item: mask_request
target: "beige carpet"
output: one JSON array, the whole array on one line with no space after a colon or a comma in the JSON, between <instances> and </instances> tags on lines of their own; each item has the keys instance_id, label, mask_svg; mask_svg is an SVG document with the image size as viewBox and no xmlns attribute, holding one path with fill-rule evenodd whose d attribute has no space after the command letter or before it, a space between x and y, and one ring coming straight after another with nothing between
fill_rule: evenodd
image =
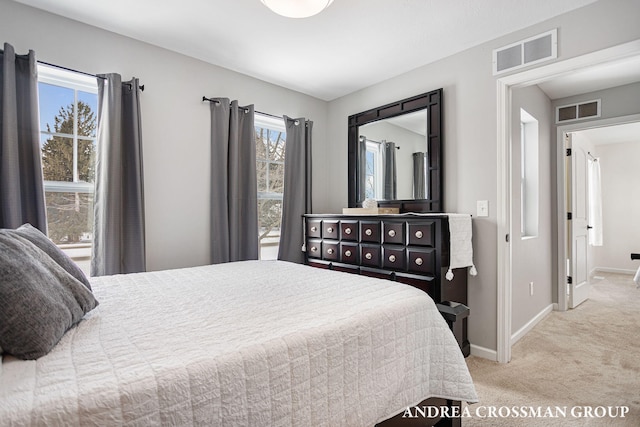
<instances>
[{"instance_id":1,"label":"beige carpet","mask_svg":"<svg viewBox=\"0 0 640 427\"><path fill-rule=\"evenodd\" d=\"M598 272L592 280L591 297L577 308L563 313L553 311L529 333L513 346L511 363L500 364L472 356L466 359L480 399L479 403L466 406L473 418L463 419L462 426L640 426L640 293L629 275ZM559 418L486 417L493 406L505 415L513 415L512 407L516 407L519 414L530 413L530 409L541 407L543 415L549 407L553 412L546 413ZM607 408L625 406L630 409L625 418L597 417ZM575 417L571 415L572 409L577 415L590 409L584 407L594 407L594 417ZM566 417L554 410L556 406L566 408Z\"/></svg>"}]
</instances>

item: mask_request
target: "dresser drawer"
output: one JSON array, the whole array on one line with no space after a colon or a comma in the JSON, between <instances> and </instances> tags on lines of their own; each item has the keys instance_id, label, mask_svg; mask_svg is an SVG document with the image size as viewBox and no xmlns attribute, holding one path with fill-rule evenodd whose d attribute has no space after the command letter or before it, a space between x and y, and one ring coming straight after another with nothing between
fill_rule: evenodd
<instances>
[{"instance_id":1,"label":"dresser drawer","mask_svg":"<svg viewBox=\"0 0 640 427\"><path fill-rule=\"evenodd\" d=\"M311 220L307 219L306 222L306 233L307 237L314 238L321 238L321 225L322 221L320 220Z\"/></svg>"},{"instance_id":2,"label":"dresser drawer","mask_svg":"<svg viewBox=\"0 0 640 427\"><path fill-rule=\"evenodd\" d=\"M426 221L428 222L412 223L408 224L408 245L431 246L431 247L435 246L436 226L436 221Z\"/></svg>"},{"instance_id":3,"label":"dresser drawer","mask_svg":"<svg viewBox=\"0 0 640 427\"><path fill-rule=\"evenodd\" d=\"M405 245L405 222L396 222L382 221L382 233L383 243L388 244L394 244Z\"/></svg>"},{"instance_id":4,"label":"dresser drawer","mask_svg":"<svg viewBox=\"0 0 640 427\"><path fill-rule=\"evenodd\" d=\"M351 264L358 264L359 247L357 243L342 242L340 245L341 262Z\"/></svg>"},{"instance_id":5,"label":"dresser drawer","mask_svg":"<svg viewBox=\"0 0 640 427\"><path fill-rule=\"evenodd\" d=\"M405 247L395 246L388 246L384 245L383 248L383 257L382 255L383 268L392 270L397 271L406 271L406 251Z\"/></svg>"},{"instance_id":6,"label":"dresser drawer","mask_svg":"<svg viewBox=\"0 0 640 427\"><path fill-rule=\"evenodd\" d=\"M339 250L340 246L337 241L333 242L332 241L322 240L322 259L329 261L338 261L340 258L340 252Z\"/></svg>"},{"instance_id":7,"label":"dresser drawer","mask_svg":"<svg viewBox=\"0 0 640 427\"><path fill-rule=\"evenodd\" d=\"M360 221L360 240L363 242L381 243L380 228L380 221Z\"/></svg>"},{"instance_id":8,"label":"dresser drawer","mask_svg":"<svg viewBox=\"0 0 640 427\"><path fill-rule=\"evenodd\" d=\"M340 239L344 241L344 240L351 241L358 241L358 221L340 221Z\"/></svg>"},{"instance_id":9,"label":"dresser drawer","mask_svg":"<svg viewBox=\"0 0 640 427\"><path fill-rule=\"evenodd\" d=\"M408 271L412 273L431 275L436 275L436 268L435 257L436 253L435 249L421 248L407 248L408 258Z\"/></svg>"},{"instance_id":10,"label":"dresser drawer","mask_svg":"<svg viewBox=\"0 0 640 427\"><path fill-rule=\"evenodd\" d=\"M339 231L338 233L339 221L325 220L322 223L322 239L338 239Z\"/></svg>"},{"instance_id":11,"label":"dresser drawer","mask_svg":"<svg viewBox=\"0 0 640 427\"><path fill-rule=\"evenodd\" d=\"M339 243L336 241L330 241L322 240L322 259L332 261L339 261Z\"/></svg>"},{"instance_id":12,"label":"dresser drawer","mask_svg":"<svg viewBox=\"0 0 640 427\"><path fill-rule=\"evenodd\" d=\"M322 254L321 249L321 245L322 241L318 239L308 239L307 248L306 246L307 256L310 258L321 258Z\"/></svg>"},{"instance_id":13,"label":"dresser drawer","mask_svg":"<svg viewBox=\"0 0 640 427\"><path fill-rule=\"evenodd\" d=\"M375 267L380 267L381 263L381 246L377 245L372 245L362 244L360 247L360 264L364 266Z\"/></svg>"}]
</instances>

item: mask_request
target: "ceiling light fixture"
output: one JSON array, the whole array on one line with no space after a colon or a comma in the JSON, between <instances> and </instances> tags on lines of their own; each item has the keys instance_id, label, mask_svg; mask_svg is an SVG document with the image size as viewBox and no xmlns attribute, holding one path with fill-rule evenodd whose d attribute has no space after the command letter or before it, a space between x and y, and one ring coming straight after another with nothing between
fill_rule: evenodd
<instances>
[{"instance_id":1,"label":"ceiling light fixture","mask_svg":"<svg viewBox=\"0 0 640 427\"><path fill-rule=\"evenodd\" d=\"M262 3L277 14L291 18L306 18L318 14L328 7L334 0L261 0Z\"/></svg>"}]
</instances>

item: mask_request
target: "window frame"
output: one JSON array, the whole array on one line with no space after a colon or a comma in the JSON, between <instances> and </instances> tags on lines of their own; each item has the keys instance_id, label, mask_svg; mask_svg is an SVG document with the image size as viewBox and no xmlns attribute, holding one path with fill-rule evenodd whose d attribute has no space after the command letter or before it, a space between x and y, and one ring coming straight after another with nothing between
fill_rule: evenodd
<instances>
[{"instance_id":1,"label":"window frame","mask_svg":"<svg viewBox=\"0 0 640 427\"><path fill-rule=\"evenodd\" d=\"M381 143L367 139L365 138L366 152L373 154L373 166L374 170L373 177L373 199L378 200L382 198L383 179L382 148ZM372 176L370 175L365 172L365 176ZM366 178L364 182L369 182ZM366 194L366 187L365 189L365 196Z\"/></svg>"},{"instance_id":2,"label":"window frame","mask_svg":"<svg viewBox=\"0 0 640 427\"><path fill-rule=\"evenodd\" d=\"M73 181L59 181L43 180L44 189L45 193L70 193L93 194L95 190L95 184L92 182L80 181L78 170L78 149L79 141L92 141L97 147L97 127L95 136L84 136L78 134L78 112L79 92L98 95L98 85L95 77L72 71L41 64L37 64L38 84L42 83L65 88L73 90L73 134L50 132L44 129L39 130L40 145L42 142L42 136L66 138L71 139L73 146ZM90 256L92 243L75 243L71 244L59 243L60 248L73 250L73 259L83 259ZM40 108L40 97L39 99L39 110ZM98 112L96 108L96 117Z\"/></svg>"},{"instance_id":3,"label":"window frame","mask_svg":"<svg viewBox=\"0 0 640 427\"><path fill-rule=\"evenodd\" d=\"M539 142L539 121L524 109L520 109L520 123L521 175L520 179L521 195L521 237L523 240L537 238L539 233Z\"/></svg>"},{"instance_id":4,"label":"window frame","mask_svg":"<svg viewBox=\"0 0 640 427\"><path fill-rule=\"evenodd\" d=\"M70 138L73 142L73 173L74 177L72 182L44 180L45 192L66 192L93 193L94 189L94 184L79 180L78 175L78 155L77 153L79 140L92 141L96 141L98 137L78 136L78 115L77 106L79 101L78 96L79 91L98 95L98 88L96 78L75 72L61 69L41 64L38 64L38 82L71 89L74 91L74 124L73 134L69 134L54 132L50 132L40 129L40 136L45 135L55 136L63 138Z\"/></svg>"},{"instance_id":5,"label":"window frame","mask_svg":"<svg viewBox=\"0 0 640 427\"><path fill-rule=\"evenodd\" d=\"M254 128L261 128L284 133L285 139L285 159L286 157L286 127L284 122L284 118L279 118L263 114L258 112L254 112ZM257 195L258 204L262 200L276 200L282 203L284 192L284 187L282 193L267 191L262 191L258 190ZM268 159L265 160L256 158L256 162L261 162L266 163L266 188L269 189L269 173L271 164L275 164L282 165L284 170L284 161L275 161ZM259 247L258 249L262 260L262 249L266 246L274 246L278 247L280 242L280 237L279 235L277 245L273 243L266 244L262 241L258 241Z\"/></svg>"}]
</instances>

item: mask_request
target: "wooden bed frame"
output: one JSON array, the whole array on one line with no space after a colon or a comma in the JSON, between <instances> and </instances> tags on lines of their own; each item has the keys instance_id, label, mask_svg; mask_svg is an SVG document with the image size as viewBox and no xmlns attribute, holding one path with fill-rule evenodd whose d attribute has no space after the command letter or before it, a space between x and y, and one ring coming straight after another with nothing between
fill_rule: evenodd
<instances>
[{"instance_id":1,"label":"wooden bed frame","mask_svg":"<svg viewBox=\"0 0 640 427\"><path fill-rule=\"evenodd\" d=\"M411 418L404 417L404 412L375 425L375 427L457 427L461 427L461 418L443 418L439 417L435 418L423 417L420 416ZM421 402L418 407L428 406L435 407L446 407L450 408L450 413L453 408L458 408L458 414L461 410L461 402L439 398L429 398Z\"/></svg>"}]
</instances>

